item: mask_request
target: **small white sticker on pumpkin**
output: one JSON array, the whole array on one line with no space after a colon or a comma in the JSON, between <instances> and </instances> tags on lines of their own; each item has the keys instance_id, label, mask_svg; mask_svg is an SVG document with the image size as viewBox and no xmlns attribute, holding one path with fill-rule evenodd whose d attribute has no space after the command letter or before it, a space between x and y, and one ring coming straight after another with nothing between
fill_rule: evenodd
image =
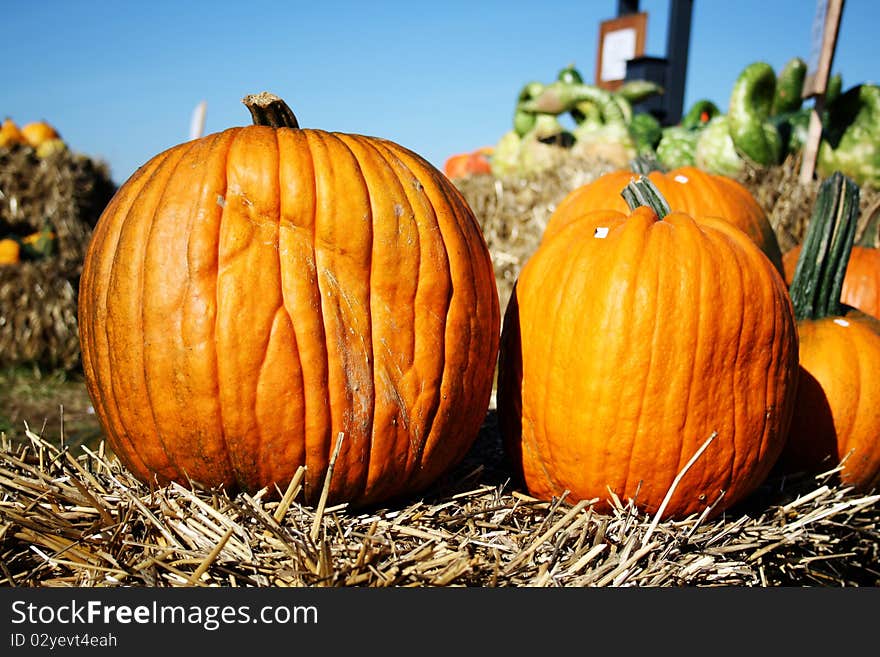
<instances>
[{"instance_id":1,"label":"small white sticker on pumpkin","mask_svg":"<svg viewBox=\"0 0 880 657\"><path fill-rule=\"evenodd\" d=\"M681 174L677 174L673 179L677 182L684 184L685 183L689 182L689 179L685 176Z\"/></svg>"},{"instance_id":2,"label":"small white sticker on pumpkin","mask_svg":"<svg viewBox=\"0 0 880 657\"><path fill-rule=\"evenodd\" d=\"M225 206L225 199L222 195L218 195L217 198L217 205L222 208Z\"/></svg>"},{"instance_id":3,"label":"small white sticker on pumpkin","mask_svg":"<svg viewBox=\"0 0 880 657\"><path fill-rule=\"evenodd\" d=\"M594 238L603 239L607 237L609 231L609 227L597 227L594 232Z\"/></svg>"},{"instance_id":4,"label":"small white sticker on pumpkin","mask_svg":"<svg viewBox=\"0 0 880 657\"><path fill-rule=\"evenodd\" d=\"M838 325L843 327L847 327L849 326L849 322L844 319L838 318L833 320L834 323Z\"/></svg>"}]
</instances>

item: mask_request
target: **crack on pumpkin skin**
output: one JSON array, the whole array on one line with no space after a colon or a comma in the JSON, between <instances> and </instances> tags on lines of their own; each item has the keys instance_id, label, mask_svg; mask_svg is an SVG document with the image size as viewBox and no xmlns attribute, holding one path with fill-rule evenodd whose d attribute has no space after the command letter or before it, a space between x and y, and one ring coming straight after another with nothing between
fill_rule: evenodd
<instances>
[{"instance_id":1,"label":"crack on pumpkin skin","mask_svg":"<svg viewBox=\"0 0 880 657\"><path fill-rule=\"evenodd\" d=\"M468 235L464 223L468 222L472 232L476 225L473 217L456 188L444 176L435 181L421 182L418 175L427 173L425 169L413 170L419 190L424 193L436 219L448 269L449 292L445 303L446 313L443 336L444 344L464 344L465 360L459 367L460 372L467 375L469 385L475 369L473 360L479 353L474 346L475 335L479 335L476 312L480 306L477 290L477 265L482 255L477 253L475 243L482 233ZM471 393L466 386L459 390L454 389L456 376L450 383L450 363L444 358L440 387L441 405L445 406L445 414L451 414L451 404L443 404L450 394L456 394L463 401L468 401ZM426 479L433 478L437 473L425 476L425 460L432 461L435 449L439 449L439 438L429 445L433 431L425 438L419 462L420 470L416 478L419 487L425 485ZM473 295L474 312L466 314L459 328L451 313L458 305L455 299L460 296L467 283L472 287L468 293ZM449 231L454 234L449 237L445 234L436 207L447 208L456 219L450 222ZM463 443L455 452L446 454L444 460L448 464L462 458L469 443ZM444 416L445 426L454 425L457 431L463 427L458 419L451 421ZM427 182L433 182L433 190L439 194L440 203L436 202L431 196ZM455 264L464 265L458 279L462 282L457 286L455 280ZM464 253L455 251L449 244L454 240L457 246L463 246ZM449 334L458 327L465 335L458 332L453 340ZM475 432L469 437L471 441L477 436Z\"/></svg>"},{"instance_id":2,"label":"crack on pumpkin skin","mask_svg":"<svg viewBox=\"0 0 880 657\"><path fill-rule=\"evenodd\" d=\"M490 399L500 331L500 311L490 255L478 223L458 189L417 155L392 143L387 146L410 166L420 184L438 222L448 268L447 273L451 294L447 300L447 320L444 332L445 351L440 392L444 404L443 429L468 432L462 440L440 440L440 434L433 431L426 439L425 456L432 463L440 454L447 467L451 461L463 457L477 435ZM466 358L459 360L449 357L451 344L464 344ZM445 401L451 396L460 400L467 412L460 417L452 417L453 401ZM438 467L425 468L423 458L423 467L416 484L423 487L428 481L427 473L438 471Z\"/></svg>"},{"instance_id":3,"label":"crack on pumpkin skin","mask_svg":"<svg viewBox=\"0 0 880 657\"><path fill-rule=\"evenodd\" d=\"M302 463L307 468L303 484L305 499L314 503L323 483L322 470L329 459L331 427L328 393L328 376L329 360L316 254L316 242L318 214L316 165L310 139L305 131L284 131L275 134L287 144L279 161L279 177L287 180L282 189L282 213L279 232L279 242L284 244L284 257L280 271L283 304L293 330L295 346L292 356L296 361L301 383L298 389L302 406Z\"/></svg>"},{"instance_id":4,"label":"crack on pumpkin skin","mask_svg":"<svg viewBox=\"0 0 880 657\"><path fill-rule=\"evenodd\" d=\"M363 444L355 455L361 466L357 468L351 467L347 469L358 473L355 485L359 496L368 495L369 466L373 456L372 451L374 427L376 413L375 360L373 341L373 292L372 288L375 241L375 226L376 220L373 196L373 191L365 174L361 159L354 151L347 138L340 135L333 136L349 154L354 168L352 176L356 177L362 186L367 200L366 210L361 220L369 234L369 243L364 250L366 262L359 262L360 267L368 272L364 290L366 297L363 304L359 298L351 298L344 290L340 290L341 296L349 310L349 316L353 318L358 316L355 305L363 310L363 326L352 326L347 322L350 332L359 339L364 359L364 367L357 372L360 376L351 392L356 395L361 409L351 408L351 424L359 423L362 433ZM345 367L347 386L351 386L349 375L349 368ZM360 392L362 386L370 391L368 396ZM361 144L357 138L350 138L356 143Z\"/></svg>"},{"instance_id":5,"label":"crack on pumpkin skin","mask_svg":"<svg viewBox=\"0 0 880 657\"><path fill-rule=\"evenodd\" d=\"M316 232L316 260L318 264L318 277L326 335L336 340L338 362L329 369L331 397L330 406L343 409L339 419L341 426L332 432L344 431L348 439L340 452L336 467L346 478L331 486L331 499L363 497L367 471L364 466L363 449L368 449L375 404L371 363L373 358L370 333L370 283L356 278L356 272L362 272L372 260L373 228L369 213L365 219L360 208L369 205L369 189L356 156L344 139L333 133L315 132L329 160L317 178L319 199L327 197L319 208L327 212L326 235ZM337 407L332 400L335 376L344 399ZM357 215L358 227L348 228L346 224ZM354 264L354 271L346 272L346 260ZM360 343L360 350L352 349L355 345L351 335ZM352 209L347 209L343 202L352 202ZM325 194L320 193L322 185L326 186ZM316 220L316 229L322 226Z\"/></svg>"},{"instance_id":6,"label":"crack on pumpkin skin","mask_svg":"<svg viewBox=\"0 0 880 657\"><path fill-rule=\"evenodd\" d=\"M319 196L317 166L313 143L317 139L309 132L298 133L305 136L305 150L310 166L308 179L311 183L310 207L311 221L311 235L309 241L311 252L310 264L313 275L310 279L310 289L314 291L311 296L316 317L316 326L320 328L320 335L316 342L323 354L320 387L322 392L319 407L325 414L325 425L320 445L314 446L307 439L305 445L306 475L303 481L303 486L306 499L317 499L316 495L321 487L321 474L329 462L332 421L332 416L329 411L329 390L328 386L330 366L326 332L326 321L324 317L323 296L321 292L317 258L317 243L319 212ZM308 403L308 396L304 394L304 412L306 417L310 417L310 407ZM320 460L316 463L314 457L315 453ZM305 380L305 368L302 368Z\"/></svg>"},{"instance_id":7,"label":"crack on pumpkin skin","mask_svg":"<svg viewBox=\"0 0 880 657\"><path fill-rule=\"evenodd\" d=\"M395 220L395 227L387 246L399 254L401 230L408 226L406 246L417 248L403 250L415 262L395 263L398 268L406 265L419 271L414 284L407 289L398 284L391 287L386 280L384 295L391 294L396 298L402 292L407 296L405 301L395 303L394 308L388 307L388 300L383 298L385 317L377 334L384 356L377 359L373 376L385 384L381 387L385 403L391 406L385 409L385 414L390 420L392 438L389 442L392 466L383 468L381 472L368 473L368 482L372 479L375 490L387 489L390 482L381 480L396 472L409 485L413 470L419 467L419 458L413 460L412 456L423 449L424 439L421 433L421 407L418 402L424 391L424 380L419 376L415 355L418 348L418 332L408 329L405 351L392 350L388 338L400 331L396 316L400 311L398 304L409 311L403 326L414 326L416 319L416 303L422 279L419 269L422 262L420 233L415 211L405 193L402 174L413 175L409 169L396 170L383 151L372 142L363 142L364 151L377 160L373 170L385 172L375 182L376 188L386 190L393 201L390 210ZM415 409L419 422L412 422L406 397L399 387L407 381L407 374L401 366L401 360L419 383L418 392L414 400ZM374 427L374 450L379 441ZM398 427L398 417L403 420L403 432ZM389 368L393 368L396 376L392 376ZM376 201L371 193L371 204ZM406 198L406 206L401 198Z\"/></svg>"},{"instance_id":8,"label":"crack on pumpkin skin","mask_svg":"<svg viewBox=\"0 0 880 657\"><path fill-rule=\"evenodd\" d=\"M396 180L403 198L398 200L398 205L405 199L414 223L413 237L419 246L416 250L416 284L413 290L413 328L412 353L408 357L409 364L417 370L418 388L414 401L417 422L413 423L408 411L407 416L410 429L405 432L407 447L405 451L405 465L401 476L404 483L402 487L408 489L418 487L419 474L423 467L424 456L428 441L435 431L435 422L438 411L442 405L443 385L445 370L441 364L436 388L433 384L426 406L425 401L426 382L423 376L418 376L416 354L420 353L417 308L427 308L427 314L437 317L437 328L442 328L444 334L437 344L439 351L428 367L429 373L433 377L434 366L444 362L446 347L445 334L452 295L451 265L440 228L436 205L424 191L424 185L419 181L417 171L406 163L391 145L383 141L369 144ZM438 284L435 280L427 290L422 283L427 279L425 270L433 261L431 254L442 256L445 269L443 277L444 296L442 317L435 309L438 304L437 298L429 298L425 305L418 302L426 294L431 294ZM422 208L422 213L416 213L413 193ZM425 434L420 433L420 426L425 426ZM424 239L422 235L429 235L432 239ZM438 241L433 240L435 234L440 237ZM433 250L426 253L424 247Z\"/></svg>"},{"instance_id":9,"label":"crack on pumpkin skin","mask_svg":"<svg viewBox=\"0 0 880 657\"><path fill-rule=\"evenodd\" d=\"M392 291L386 282L385 294L391 293L396 300L393 311L385 301L383 325L387 334L381 337L383 371L379 373L386 401L396 412L388 410L394 435L392 460L396 463L407 488L412 489L423 466L424 449L431 432L433 416L424 414L425 400L435 399L440 393L439 386L426 383L426 376L421 375L422 361L416 361L422 337L430 342L429 330L418 330L428 317L434 320L427 323L431 329L445 325L445 318L435 311L435 299L423 304L419 302L432 286L425 287L425 266L430 264L430 258L423 251L437 248L431 233L439 232L435 206L421 192L422 186L416 178L414 170L383 146L375 143L367 143L368 150L386 173L388 181L380 180L376 183L388 189L393 201L390 210L395 219L394 235L387 243L388 248L408 254L410 262L403 263L401 271L405 279L407 272L416 271L412 285L395 284ZM416 190L416 199L426 204L426 210L418 220L409 187ZM426 367L428 377L434 377L436 362ZM393 351L387 338L399 335ZM406 314L401 322L396 318L405 308ZM407 401L406 386L412 399L411 406ZM403 421L402 432L398 425L398 417ZM405 343L403 351L399 351L401 339Z\"/></svg>"}]
</instances>

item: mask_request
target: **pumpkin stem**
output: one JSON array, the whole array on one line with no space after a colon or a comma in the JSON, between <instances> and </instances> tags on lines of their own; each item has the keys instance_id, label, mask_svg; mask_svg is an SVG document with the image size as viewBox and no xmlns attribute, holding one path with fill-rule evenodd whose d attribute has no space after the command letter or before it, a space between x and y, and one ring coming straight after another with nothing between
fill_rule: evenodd
<instances>
[{"instance_id":1,"label":"pumpkin stem","mask_svg":"<svg viewBox=\"0 0 880 657\"><path fill-rule=\"evenodd\" d=\"M299 125L295 115L289 107L280 97L265 91L260 93L247 95L242 100L252 116L253 124L278 128L284 127L298 129Z\"/></svg>"},{"instance_id":2,"label":"pumpkin stem","mask_svg":"<svg viewBox=\"0 0 880 657\"><path fill-rule=\"evenodd\" d=\"M652 209L661 220L671 212L670 206L659 190L651 180L646 176L641 175L637 178L633 178L622 191L621 194L628 206L632 211L641 206L646 206Z\"/></svg>"},{"instance_id":3,"label":"pumpkin stem","mask_svg":"<svg viewBox=\"0 0 880 657\"><path fill-rule=\"evenodd\" d=\"M843 307L840 302L841 291L854 240L859 211L859 188L857 184L839 171L835 171L832 175L824 180L820 186L801 252L790 288L796 319L816 319L843 314Z\"/></svg>"},{"instance_id":4,"label":"pumpkin stem","mask_svg":"<svg viewBox=\"0 0 880 657\"><path fill-rule=\"evenodd\" d=\"M880 199L867 210L869 217L860 238L857 243L858 246L868 248L876 248L880 247Z\"/></svg>"}]
</instances>

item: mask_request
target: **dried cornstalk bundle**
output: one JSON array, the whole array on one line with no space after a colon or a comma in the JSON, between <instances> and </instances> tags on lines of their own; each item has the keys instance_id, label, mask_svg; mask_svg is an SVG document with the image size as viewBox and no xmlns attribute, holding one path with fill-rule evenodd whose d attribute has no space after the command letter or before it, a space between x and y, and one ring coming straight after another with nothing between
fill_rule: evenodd
<instances>
[{"instance_id":1,"label":"dried cornstalk bundle","mask_svg":"<svg viewBox=\"0 0 880 657\"><path fill-rule=\"evenodd\" d=\"M40 261L0 267L0 364L6 366L24 363L36 363L51 369L73 370L80 363L80 354L77 327L75 277L58 271L53 261Z\"/></svg>"},{"instance_id":2,"label":"dried cornstalk bundle","mask_svg":"<svg viewBox=\"0 0 880 657\"><path fill-rule=\"evenodd\" d=\"M880 495L866 495L832 484L833 472L819 478L770 482L744 507L709 523L697 516L681 521L658 521L637 511L631 500L614 500L613 512L599 515L588 500L571 504L564 496L547 503L524 495L507 479L493 412L489 413L477 444L459 468L422 497L359 512L345 507L313 508L299 503L303 470L272 498L264 494L234 496L175 485L150 490L129 475L112 455L86 449L78 457L28 430L29 444L0 443L0 584L16 586L241 586L430 587L775 586L879 586Z\"/></svg>"},{"instance_id":3,"label":"dried cornstalk bundle","mask_svg":"<svg viewBox=\"0 0 880 657\"><path fill-rule=\"evenodd\" d=\"M79 364L75 298L83 257L92 229L115 189L106 165L65 149L39 158L30 147L16 145L9 148L0 148L0 236L15 235L22 237L41 230L50 230L54 235L52 254L40 259L0 267L0 366L4 367L33 362L43 367L73 369Z\"/></svg>"}]
</instances>

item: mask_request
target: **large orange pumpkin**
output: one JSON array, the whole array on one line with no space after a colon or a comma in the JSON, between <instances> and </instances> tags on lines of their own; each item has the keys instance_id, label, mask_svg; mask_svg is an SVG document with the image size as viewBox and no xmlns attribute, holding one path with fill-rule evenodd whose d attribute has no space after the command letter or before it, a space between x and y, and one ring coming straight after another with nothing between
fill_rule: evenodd
<instances>
[{"instance_id":1,"label":"large orange pumpkin","mask_svg":"<svg viewBox=\"0 0 880 657\"><path fill-rule=\"evenodd\" d=\"M524 266L505 314L499 363L498 406L500 424L511 461L531 495L546 499L569 491L569 499L597 499L599 508L606 508L609 490L622 499L631 498L645 511L658 512L667 493L674 488L662 517L679 517L703 510L723 496L710 512L713 516L747 496L763 481L781 452L790 421L797 376L797 335L790 299L781 276L747 235L726 221L674 212L661 218L657 204L625 213L601 209L584 214L544 240ZM707 441L708 445L689 469L684 467Z\"/></svg>"},{"instance_id":2,"label":"large orange pumpkin","mask_svg":"<svg viewBox=\"0 0 880 657\"><path fill-rule=\"evenodd\" d=\"M851 252L841 292L841 302L880 319L880 248L878 248L878 229L880 229L880 205L876 205L859 242L854 245ZM786 281L790 285L793 280L796 266L802 250L802 245L797 245L784 254L783 259Z\"/></svg>"},{"instance_id":3,"label":"large orange pumpkin","mask_svg":"<svg viewBox=\"0 0 880 657\"><path fill-rule=\"evenodd\" d=\"M880 326L880 319L841 306L841 290L844 273L849 277L848 260L858 213L859 188L853 181L836 172L821 185L791 289L800 337L800 379L789 439L778 465L780 473L816 473L830 470L842 463L840 481L868 491L880 484Z\"/></svg>"},{"instance_id":4,"label":"large orange pumpkin","mask_svg":"<svg viewBox=\"0 0 880 657\"><path fill-rule=\"evenodd\" d=\"M305 501L314 502L319 496L338 435L343 437L327 500L362 505L424 489L466 453L485 418L492 389L500 327L497 293L489 252L475 217L460 193L443 174L409 149L379 138L298 128L290 108L269 93L244 98L257 125L230 129L176 146L155 156L124 183L101 216L85 258L79 298L80 337L87 388L112 448L141 480L194 482L238 490L284 487L300 466L306 466Z\"/></svg>"},{"instance_id":5,"label":"large orange pumpkin","mask_svg":"<svg viewBox=\"0 0 880 657\"><path fill-rule=\"evenodd\" d=\"M672 211L681 211L697 218L705 216L721 217L735 225L749 235L768 257L779 272L783 273L782 256L776 235L763 209L746 187L730 177L708 173L696 167L684 166L667 172L653 171L647 175L667 201ZM571 191L559 204L550 217L544 235L551 236L583 214L598 209L611 209L626 213L627 206L620 192L637 174L623 169L606 173L595 180Z\"/></svg>"}]
</instances>

